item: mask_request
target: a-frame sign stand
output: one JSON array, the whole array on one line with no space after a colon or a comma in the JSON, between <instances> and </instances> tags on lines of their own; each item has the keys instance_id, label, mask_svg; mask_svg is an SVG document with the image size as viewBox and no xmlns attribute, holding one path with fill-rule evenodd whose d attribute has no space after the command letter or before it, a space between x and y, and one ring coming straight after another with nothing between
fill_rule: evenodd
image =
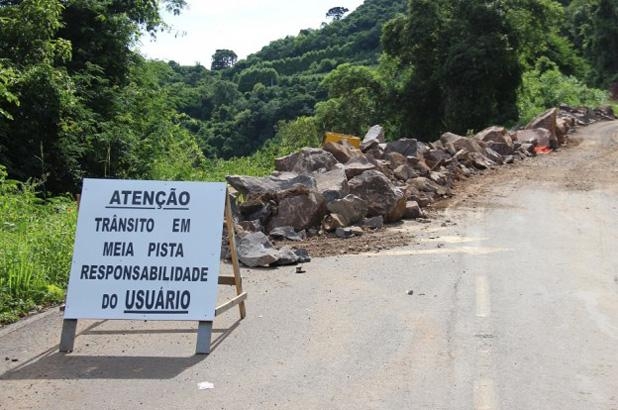
<instances>
[{"instance_id":1,"label":"a-frame sign stand","mask_svg":"<svg viewBox=\"0 0 618 410\"><path fill-rule=\"evenodd\" d=\"M219 285L230 285L236 287L236 296L232 299L216 308L215 317L237 305L239 306L240 319L244 319L246 315L245 301L247 298L247 293L243 291L242 282L236 245L235 240L235 233L229 193L226 192L225 220L227 231L228 243L230 250L233 269L233 276L225 276L219 275L218 281ZM196 349L196 354L209 354L211 342L213 321L200 321L198 327L198 331Z\"/></svg>"},{"instance_id":2,"label":"a-frame sign stand","mask_svg":"<svg viewBox=\"0 0 618 410\"><path fill-rule=\"evenodd\" d=\"M233 276L225 276L219 275L218 280L218 285L226 285L235 286L236 290L236 296L230 300L215 308L215 317L236 306L240 307L239 308L240 319L244 319L246 315L245 301L248 295L243 289L237 250L235 240L235 233L231 205L228 192L226 192L225 215L225 222L233 269ZM64 319L59 347L59 352L72 352L74 348L78 319ZM198 325L196 349L196 354L209 354L211 350L211 345L213 321L200 321ZM78 201L78 210L79 208L79 199Z\"/></svg>"}]
</instances>

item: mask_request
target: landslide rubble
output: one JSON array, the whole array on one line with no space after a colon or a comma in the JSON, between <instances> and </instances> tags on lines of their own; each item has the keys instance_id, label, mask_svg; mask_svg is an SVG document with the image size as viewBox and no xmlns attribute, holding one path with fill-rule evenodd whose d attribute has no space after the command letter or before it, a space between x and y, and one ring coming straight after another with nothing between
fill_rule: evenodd
<instances>
[{"instance_id":1,"label":"landslide rubble","mask_svg":"<svg viewBox=\"0 0 618 410\"><path fill-rule=\"evenodd\" d=\"M485 170L557 149L567 143L569 131L578 126L588 125L598 121L616 119L611 108L590 109L561 106L544 112L522 129L513 131L497 126L493 126L467 137L447 132L434 142L426 143L408 137L386 143L383 127L377 125L370 128L359 149L345 141L325 144L322 148L305 148L295 153L275 160L275 171L267 177L229 176L226 180L233 189L231 193L240 262L251 267L302 263L309 261L309 255L302 248L303 241L321 236L344 238L354 238L402 219L421 219L426 217L426 209L437 200L452 196L453 182L481 173ZM276 249L270 239L293 241L297 246Z\"/></svg>"}]
</instances>

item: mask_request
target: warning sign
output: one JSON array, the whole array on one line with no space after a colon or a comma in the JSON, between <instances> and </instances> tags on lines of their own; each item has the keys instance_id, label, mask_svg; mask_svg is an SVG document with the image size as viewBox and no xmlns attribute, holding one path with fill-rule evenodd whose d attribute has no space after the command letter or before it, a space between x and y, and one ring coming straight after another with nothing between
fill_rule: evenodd
<instances>
[{"instance_id":1,"label":"warning sign","mask_svg":"<svg viewBox=\"0 0 618 410\"><path fill-rule=\"evenodd\" d=\"M214 317L219 270L226 187L224 183L84 179L64 319L131 319L212 321Z\"/></svg>"}]
</instances>

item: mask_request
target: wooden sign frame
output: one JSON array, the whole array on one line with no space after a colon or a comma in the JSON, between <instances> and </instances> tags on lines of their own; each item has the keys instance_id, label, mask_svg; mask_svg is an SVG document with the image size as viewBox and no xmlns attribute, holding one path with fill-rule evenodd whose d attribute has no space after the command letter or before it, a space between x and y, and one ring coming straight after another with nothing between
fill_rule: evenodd
<instances>
[{"instance_id":1,"label":"wooden sign frame","mask_svg":"<svg viewBox=\"0 0 618 410\"><path fill-rule=\"evenodd\" d=\"M224 218L227 230L227 237L230 250L233 270L233 276L224 276L220 274L218 278L218 285L224 285L235 286L237 296L215 308L215 317L238 305L241 320L246 317L246 309L245 302L248 296L247 292L243 291L242 281L237 250L235 240L235 234L232 210L230 201L229 190L226 190L226 200ZM212 337L213 321L198 321L196 349L196 354L209 354L211 350L211 341ZM68 353L73 351L76 334L78 319L63 319L63 322L59 347L60 352ZM77 196L79 211L79 196Z\"/></svg>"}]
</instances>

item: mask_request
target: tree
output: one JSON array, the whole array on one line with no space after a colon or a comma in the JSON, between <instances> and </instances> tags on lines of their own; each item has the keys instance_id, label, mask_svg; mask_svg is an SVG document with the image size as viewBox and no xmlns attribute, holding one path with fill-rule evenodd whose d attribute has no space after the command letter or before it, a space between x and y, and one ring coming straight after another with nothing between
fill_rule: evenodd
<instances>
[{"instance_id":1,"label":"tree","mask_svg":"<svg viewBox=\"0 0 618 410\"><path fill-rule=\"evenodd\" d=\"M492 122L503 122L517 118L516 93L521 81L521 66L518 58L516 33L505 16L503 1L481 0L410 0L408 14L387 23L383 33L383 44L386 52L408 75L392 102L403 134L432 139L439 133L447 130L463 133L471 129L478 129Z\"/></svg>"},{"instance_id":2,"label":"tree","mask_svg":"<svg viewBox=\"0 0 618 410\"><path fill-rule=\"evenodd\" d=\"M217 49L212 57L211 70L213 71L220 70L233 67L237 61L237 56L235 52L231 50L227 49Z\"/></svg>"},{"instance_id":3,"label":"tree","mask_svg":"<svg viewBox=\"0 0 618 410\"><path fill-rule=\"evenodd\" d=\"M587 53L591 61L596 72L595 78L595 83L604 87L608 87L611 83L618 82L618 0L599 0L593 11L591 37L588 44Z\"/></svg>"},{"instance_id":4,"label":"tree","mask_svg":"<svg viewBox=\"0 0 618 410\"><path fill-rule=\"evenodd\" d=\"M338 21L342 19L345 14L349 11L349 9L344 7L338 6L339 7L334 7L328 10L326 14L326 17L332 18L334 21Z\"/></svg>"},{"instance_id":5,"label":"tree","mask_svg":"<svg viewBox=\"0 0 618 410\"><path fill-rule=\"evenodd\" d=\"M383 103L384 87L376 72L367 67L342 64L326 76L320 85L328 91L329 100L316 104L316 120L319 126L324 130L334 131L358 135L364 133L371 125L383 121Z\"/></svg>"}]
</instances>

